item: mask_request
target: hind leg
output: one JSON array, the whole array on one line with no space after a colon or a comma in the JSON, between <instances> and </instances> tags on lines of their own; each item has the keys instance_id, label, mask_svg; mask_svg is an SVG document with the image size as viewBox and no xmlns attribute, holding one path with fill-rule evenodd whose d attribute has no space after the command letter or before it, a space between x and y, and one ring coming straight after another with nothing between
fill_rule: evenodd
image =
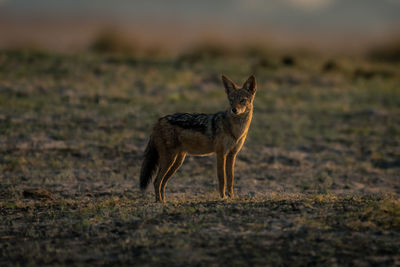
<instances>
[{"instance_id":1,"label":"hind leg","mask_svg":"<svg viewBox=\"0 0 400 267\"><path fill-rule=\"evenodd\" d=\"M186 153L179 153L174 163L167 173L162 181L161 188L161 199L164 203L165 199L165 189L168 182L168 181L176 171L180 168L183 163L186 156Z\"/></svg>"},{"instance_id":2,"label":"hind leg","mask_svg":"<svg viewBox=\"0 0 400 267\"><path fill-rule=\"evenodd\" d=\"M155 180L154 181L154 185L156 202L158 202L162 200L161 189L161 184L164 178L173 165L177 157L177 154L170 154L168 155L160 155L159 169Z\"/></svg>"}]
</instances>

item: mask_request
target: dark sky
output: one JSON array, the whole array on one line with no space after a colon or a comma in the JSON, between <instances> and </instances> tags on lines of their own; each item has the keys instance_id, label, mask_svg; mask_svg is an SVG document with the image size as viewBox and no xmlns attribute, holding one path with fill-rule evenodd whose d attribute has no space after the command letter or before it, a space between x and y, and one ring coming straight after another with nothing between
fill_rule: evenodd
<instances>
[{"instance_id":1,"label":"dark sky","mask_svg":"<svg viewBox=\"0 0 400 267\"><path fill-rule=\"evenodd\" d=\"M73 20L83 19L102 22L110 22L127 27L134 26L138 29L138 24L145 32L148 24L155 28L167 30L167 25L179 25L189 32L204 31L208 30L223 34L228 32L232 34L251 32L263 34L272 32L270 31L319 36L320 33L325 38L332 36L339 38L363 37L367 39L379 38L386 35L400 34L400 0L256 0L204 0L200 1L182 0L153 0L149 1L113 0L0 0L0 16L13 18L15 20L21 19L38 18Z\"/></svg>"},{"instance_id":2,"label":"dark sky","mask_svg":"<svg viewBox=\"0 0 400 267\"><path fill-rule=\"evenodd\" d=\"M343 31L355 29L369 31L383 30L385 28L391 28L398 27L400 23L400 0L277 0L273 1L257 0L220 0L216 1L206 0L199 1L181 0L155 0L147 1L117 0L112 1L104 0L0 0L0 7L3 12L19 16L57 16L74 17L79 16L100 17L127 23L143 19L148 19L162 22L171 19L175 19L187 23L201 24L205 21L210 20L225 24L242 25L247 26L269 24L276 26L308 28L312 30L319 30L326 27Z\"/></svg>"}]
</instances>

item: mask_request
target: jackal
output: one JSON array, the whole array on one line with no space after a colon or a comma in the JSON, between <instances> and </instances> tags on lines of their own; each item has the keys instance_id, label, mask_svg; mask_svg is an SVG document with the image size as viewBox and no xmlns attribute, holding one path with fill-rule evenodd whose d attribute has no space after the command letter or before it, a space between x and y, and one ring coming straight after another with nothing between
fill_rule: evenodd
<instances>
[{"instance_id":1,"label":"jackal","mask_svg":"<svg viewBox=\"0 0 400 267\"><path fill-rule=\"evenodd\" d=\"M252 118L253 108L253 102L256 90L256 81L254 76L249 77L242 87L239 87L227 77L222 76L222 79L228 99L230 104L230 108L224 111L213 114L198 114L178 113L160 118L155 125L144 153L144 160L142 164L140 176L140 189L145 190L150 182L154 173L158 168L158 172L154 181L155 197L157 201L165 201L165 188L172 175L177 171L184 161L187 154L204 156L216 153L217 161L217 173L219 184L219 193L221 198L225 199L225 184L227 181L227 191L229 197L233 197L234 165L236 156L245 141Z\"/></svg>"}]
</instances>

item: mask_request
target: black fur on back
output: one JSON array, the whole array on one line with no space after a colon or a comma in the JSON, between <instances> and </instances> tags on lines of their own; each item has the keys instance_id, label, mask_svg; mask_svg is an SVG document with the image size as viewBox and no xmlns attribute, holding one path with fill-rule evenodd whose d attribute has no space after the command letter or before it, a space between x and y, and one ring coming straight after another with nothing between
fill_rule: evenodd
<instances>
[{"instance_id":1,"label":"black fur on back","mask_svg":"<svg viewBox=\"0 0 400 267\"><path fill-rule=\"evenodd\" d=\"M206 133L209 119L215 114L207 114L199 113L201 114L193 113L195 114L183 113L175 113L177 114L169 115L168 115L163 118L167 119L170 124L178 126L182 128L197 131L202 133Z\"/></svg>"}]
</instances>

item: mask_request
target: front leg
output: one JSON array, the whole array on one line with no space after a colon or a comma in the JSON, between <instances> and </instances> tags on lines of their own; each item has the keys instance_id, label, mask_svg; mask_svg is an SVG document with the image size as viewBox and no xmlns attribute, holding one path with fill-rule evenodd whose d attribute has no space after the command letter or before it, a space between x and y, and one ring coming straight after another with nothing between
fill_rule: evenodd
<instances>
[{"instance_id":1,"label":"front leg","mask_svg":"<svg viewBox=\"0 0 400 267\"><path fill-rule=\"evenodd\" d=\"M236 151L232 151L228 153L226 160L226 170L227 184L228 196L231 198L235 197L234 196L233 188L234 178L234 166L237 153Z\"/></svg>"},{"instance_id":2,"label":"front leg","mask_svg":"<svg viewBox=\"0 0 400 267\"><path fill-rule=\"evenodd\" d=\"M228 153L226 161L226 170L227 182L228 196L231 198L235 197L234 196L233 188L234 178L234 166L236 158L237 153L239 152L242 147L246 137L240 139L235 147Z\"/></svg>"},{"instance_id":3,"label":"front leg","mask_svg":"<svg viewBox=\"0 0 400 267\"><path fill-rule=\"evenodd\" d=\"M221 152L217 152L217 173L219 184L219 190L220 196L223 200L224 199L226 198L225 191L225 171L226 157L225 153Z\"/></svg>"}]
</instances>

